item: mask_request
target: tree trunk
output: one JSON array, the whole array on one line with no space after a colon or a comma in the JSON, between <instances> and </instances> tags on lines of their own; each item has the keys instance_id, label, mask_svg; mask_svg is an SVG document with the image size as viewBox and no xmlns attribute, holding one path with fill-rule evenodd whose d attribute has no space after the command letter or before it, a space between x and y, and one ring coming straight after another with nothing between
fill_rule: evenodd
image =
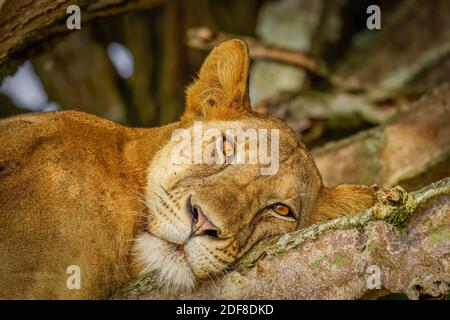
<instances>
[{"instance_id":1,"label":"tree trunk","mask_svg":"<svg viewBox=\"0 0 450 320\"><path fill-rule=\"evenodd\" d=\"M126 111L125 104L116 85L116 73L113 66L106 53L100 45L91 39L88 32L70 34L65 40L60 42L51 50L31 60L33 65L40 78L50 100L57 103L64 110L78 110L97 114L119 123L126 123Z\"/></svg>"}]
</instances>

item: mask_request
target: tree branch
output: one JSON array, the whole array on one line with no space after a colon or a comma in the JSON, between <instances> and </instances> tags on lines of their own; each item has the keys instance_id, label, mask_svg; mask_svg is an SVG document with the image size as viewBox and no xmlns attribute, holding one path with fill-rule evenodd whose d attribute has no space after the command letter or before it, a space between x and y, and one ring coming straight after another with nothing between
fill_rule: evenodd
<instances>
[{"instance_id":1,"label":"tree branch","mask_svg":"<svg viewBox=\"0 0 450 320\"><path fill-rule=\"evenodd\" d=\"M33 1L19 0L6 0L0 8L0 80L6 75L11 73L23 60L32 56L44 48L46 40L71 32L78 32L67 29L66 24L67 15L66 10L69 5L80 5L81 11L82 25L87 22L109 16L113 16L133 10L149 8L164 2L164 0L94 0L90 1L82 0L37 0Z\"/></svg>"},{"instance_id":2,"label":"tree branch","mask_svg":"<svg viewBox=\"0 0 450 320\"><path fill-rule=\"evenodd\" d=\"M400 187L389 190L373 187L377 194L378 202L374 207L360 214L336 219L285 235L281 237L264 241L260 243L238 262L232 271L214 283L205 283L193 293L176 295L167 293L159 287L155 275L150 274L127 284L113 295L114 299L134 299L138 298L151 299L174 298L185 299L350 299L382 294L403 292L413 299L424 297L445 298L449 292L450 276L450 178L446 178L410 195ZM378 291L370 287L369 270L379 270L380 286Z\"/></svg>"},{"instance_id":3,"label":"tree branch","mask_svg":"<svg viewBox=\"0 0 450 320\"><path fill-rule=\"evenodd\" d=\"M314 74L322 77L326 79L332 84L338 87L345 88L346 85L340 77L330 74L327 69L324 62L318 59L298 50L278 46L265 43L254 38L220 32L214 33L209 29L205 27L199 28L192 28L187 31L187 45L193 48L209 51L221 43L228 40L238 38L245 41L248 45L251 58L258 60L265 60L277 62L290 65L304 69Z\"/></svg>"}]
</instances>

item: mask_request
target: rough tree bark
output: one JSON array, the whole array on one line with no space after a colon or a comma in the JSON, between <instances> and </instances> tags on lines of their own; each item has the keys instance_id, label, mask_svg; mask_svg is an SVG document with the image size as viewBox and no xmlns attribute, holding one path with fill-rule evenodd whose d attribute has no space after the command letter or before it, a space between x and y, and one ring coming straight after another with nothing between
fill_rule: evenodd
<instances>
[{"instance_id":1,"label":"rough tree bark","mask_svg":"<svg viewBox=\"0 0 450 320\"><path fill-rule=\"evenodd\" d=\"M113 295L114 299L311 299L348 299L374 297L391 293L405 293L410 299L427 298L446 298L449 292L450 278L450 178L446 178L417 192L408 193L400 187L387 190L373 185L378 197L378 203L372 208L357 215L336 219L285 235L281 237L264 241L259 244L238 262L232 271L213 283L206 283L193 293L176 295L167 293L160 288L152 273L140 279L131 281ZM380 287L375 289L372 285L377 285L369 278L374 270L380 270Z\"/></svg>"},{"instance_id":2,"label":"rough tree bark","mask_svg":"<svg viewBox=\"0 0 450 320\"><path fill-rule=\"evenodd\" d=\"M5 0L0 3L0 80L6 75L11 73L26 57L32 56L36 52L44 49L45 41L55 36L65 34L69 32L66 26L66 19L68 16L66 12L67 7L74 4L80 6L82 13L82 23L96 19L120 14L131 10L135 10L141 8L149 8L164 2L164 0L95 0L91 1L81 0Z\"/></svg>"}]
</instances>

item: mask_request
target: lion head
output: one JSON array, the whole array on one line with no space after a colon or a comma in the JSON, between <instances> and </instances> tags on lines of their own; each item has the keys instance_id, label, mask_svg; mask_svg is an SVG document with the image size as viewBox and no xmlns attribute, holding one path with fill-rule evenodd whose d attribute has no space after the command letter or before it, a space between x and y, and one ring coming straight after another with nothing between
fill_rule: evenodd
<instances>
[{"instance_id":1,"label":"lion head","mask_svg":"<svg viewBox=\"0 0 450 320\"><path fill-rule=\"evenodd\" d=\"M170 140L157 152L148 169L145 196L147 215L142 234L136 238L135 250L142 272L157 272L162 283L168 288L188 290L194 288L199 279L213 278L227 269L259 240L292 231L315 221L310 217L318 206L318 198L325 193L321 177L311 156L296 134L280 120L270 116L263 116L252 111L248 92L249 56L246 44L238 39L224 43L213 50L204 63L196 80L187 89L186 111Z\"/></svg>"}]
</instances>

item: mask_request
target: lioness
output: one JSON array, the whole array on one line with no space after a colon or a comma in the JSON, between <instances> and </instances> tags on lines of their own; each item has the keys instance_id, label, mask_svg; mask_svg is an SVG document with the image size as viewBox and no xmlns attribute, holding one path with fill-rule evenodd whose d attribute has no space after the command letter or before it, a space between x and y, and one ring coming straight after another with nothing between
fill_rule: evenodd
<instances>
[{"instance_id":1,"label":"lioness","mask_svg":"<svg viewBox=\"0 0 450 320\"><path fill-rule=\"evenodd\" d=\"M57 112L23 115L0 121L0 297L4 299L16 298L82 299L105 298L130 278L149 271L156 271L161 282L169 290L192 290L199 281L223 272L253 246L258 240L304 227L316 222L359 211L372 205L374 198L367 186L343 185L333 188L325 188L311 156L294 132L281 121L273 117L260 115L252 111L248 94L249 56L247 46L242 41L232 40L222 44L212 51L202 66L197 79L187 90L186 111L179 122L157 128L144 129L128 128L94 116L78 112ZM180 142L172 135L178 128L193 134L195 121L202 121L203 129L214 128L222 133L222 148L211 150L227 157L232 156L238 145L224 134L228 128L276 130L279 134L279 162L275 174L261 174L261 169L268 165L255 163L231 164L227 161L207 164L173 161L173 150ZM80 272L80 287L70 285L68 279L74 270ZM249 148L249 143L244 141L244 147Z\"/></svg>"}]
</instances>

